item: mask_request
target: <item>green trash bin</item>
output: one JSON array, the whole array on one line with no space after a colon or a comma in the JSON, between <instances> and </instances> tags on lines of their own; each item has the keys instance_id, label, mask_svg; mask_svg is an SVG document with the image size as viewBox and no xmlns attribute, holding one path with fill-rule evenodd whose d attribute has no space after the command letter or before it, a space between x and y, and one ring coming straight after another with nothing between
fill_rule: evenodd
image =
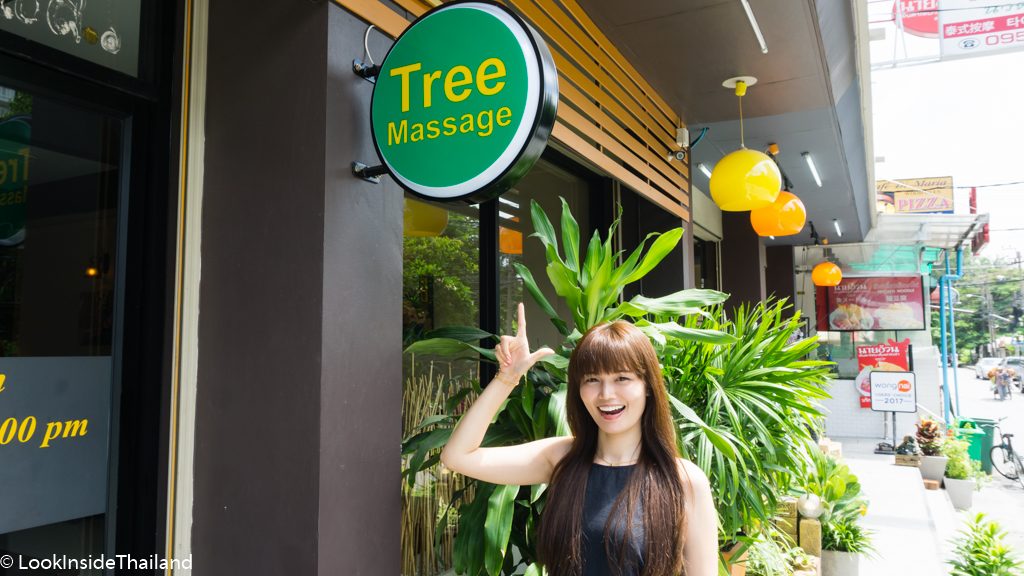
<instances>
[{"instance_id":1,"label":"green trash bin","mask_svg":"<svg viewBox=\"0 0 1024 576\"><path fill-rule=\"evenodd\" d=\"M990 455L994 437L994 429L999 421L982 418L959 418L956 423L956 437L969 442L968 453L971 459L977 461L981 464L982 470L989 474L993 471Z\"/></svg>"},{"instance_id":2,"label":"green trash bin","mask_svg":"<svg viewBox=\"0 0 1024 576\"><path fill-rule=\"evenodd\" d=\"M984 433L981 444L981 456L980 460L983 470L988 474L992 473L991 450L994 443L994 433L995 429L998 425L998 420L982 418L974 418L975 422Z\"/></svg>"}]
</instances>

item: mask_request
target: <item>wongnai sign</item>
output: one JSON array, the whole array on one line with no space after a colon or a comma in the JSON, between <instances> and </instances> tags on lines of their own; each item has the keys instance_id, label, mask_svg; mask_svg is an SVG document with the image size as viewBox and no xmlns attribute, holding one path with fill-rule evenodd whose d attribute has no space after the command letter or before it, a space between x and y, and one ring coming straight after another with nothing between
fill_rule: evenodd
<instances>
[{"instance_id":1,"label":"wongnai sign","mask_svg":"<svg viewBox=\"0 0 1024 576\"><path fill-rule=\"evenodd\" d=\"M411 25L397 40L382 63L373 93L371 109L372 130L376 151L392 177L411 193L432 200L481 202L499 196L528 172L544 150L554 122L558 98L557 74L551 55L539 34L510 10L497 4L472 1L448 3L427 13Z\"/></svg>"}]
</instances>

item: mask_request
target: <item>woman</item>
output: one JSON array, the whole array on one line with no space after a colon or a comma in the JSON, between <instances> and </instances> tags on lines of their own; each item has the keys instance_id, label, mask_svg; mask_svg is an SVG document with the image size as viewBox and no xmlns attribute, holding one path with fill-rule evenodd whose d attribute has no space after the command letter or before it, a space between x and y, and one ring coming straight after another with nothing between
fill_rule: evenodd
<instances>
[{"instance_id":1,"label":"woman","mask_svg":"<svg viewBox=\"0 0 1024 576\"><path fill-rule=\"evenodd\" d=\"M519 304L517 336L503 336L495 351L501 370L459 422L440 458L449 469L487 482L512 485L549 484L547 502L539 528L537 554L551 576L714 576L718 574L717 518L707 477L696 465L679 457L672 419L657 357L647 337L633 325L623 321L596 326L585 334L570 357L566 406L568 422L573 436L549 438L515 446L488 448L480 447L489 423L520 380L538 360L554 352L547 347L530 353L523 304Z\"/></svg>"}]
</instances>

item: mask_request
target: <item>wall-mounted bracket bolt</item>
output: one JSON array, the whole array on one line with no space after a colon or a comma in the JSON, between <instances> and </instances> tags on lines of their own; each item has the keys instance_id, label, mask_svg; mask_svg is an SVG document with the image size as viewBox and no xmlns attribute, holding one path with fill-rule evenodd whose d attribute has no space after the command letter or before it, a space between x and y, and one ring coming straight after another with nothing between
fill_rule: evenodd
<instances>
[{"instance_id":1,"label":"wall-mounted bracket bolt","mask_svg":"<svg viewBox=\"0 0 1024 576\"><path fill-rule=\"evenodd\" d=\"M380 65L369 65L358 59L353 59L353 69L354 73L366 80L375 83L377 77L380 71Z\"/></svg>"},{"instance_id":2,"label":"wall-mounted bracket bolt","mask_svg":"<svg viewBox=\"0 0 1024 576\"><path fill-rule=\"evenodd\" d=\"M355 176L372 183L379 184L381 176L387 173L387 169L384 165L370 166L364 164L357 161L352 163L352 171Z\"/></svg>"}]
</instances>

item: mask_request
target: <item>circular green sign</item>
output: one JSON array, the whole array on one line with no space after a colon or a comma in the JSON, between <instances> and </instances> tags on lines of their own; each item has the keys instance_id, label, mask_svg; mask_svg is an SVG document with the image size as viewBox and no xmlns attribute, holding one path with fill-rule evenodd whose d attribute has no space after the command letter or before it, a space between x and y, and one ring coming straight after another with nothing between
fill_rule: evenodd
<instances>
[{"instance_id":1,"label":"circular green sign","mask_svg":"<svg viewBox=\"0 0 1024 576\"><path fill-rule=\"evenodd\" d=\"M398 38L382 64L373 93L371 109L372 131L376 150L392 177L411 193L433 200L482 202L493 198L512 187L533 166L546 145L555 118L558 96L557 75L552 58L542 38L523 20L503 6L480 1L450 2L423 15Z\"/></svg>"}]
</instances>

